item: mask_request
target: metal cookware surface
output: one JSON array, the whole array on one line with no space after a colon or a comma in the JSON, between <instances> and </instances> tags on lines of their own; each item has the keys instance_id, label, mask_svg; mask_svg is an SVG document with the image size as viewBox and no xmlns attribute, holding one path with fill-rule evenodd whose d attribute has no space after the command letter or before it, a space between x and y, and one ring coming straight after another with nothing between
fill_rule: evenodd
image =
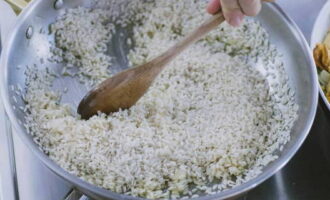
<instances>
[{"instance_id":1,"label":"metal cookware surface","mask_svg":"<svg viewBox=\"0 0 330 200\"><path fill-rule=\"evenodd\" d=\"M24 127L24 119L25 113L18 109L13 109L23 106L24 102L19 100L16 104L12 97L16 95L10 88L11 85L19 85L24 89L25 81L25 76L24 72L27 65L37 64L43 57L45 64L36 66L41 67L45 66L59 68L58 64L51 63L46 60L50 54L50 43L51 37L41 33L47 30L49 26L64 9L80 6L93 6L90 1L81 1L77 0L63 1L63 5L59 5L53 0L46 1L40 0L34 0L20 15L15 28L3 52L1 62L2 73L1 88L2 96L7 113L14 128L16 133L23 139L25 143L38 157L42 162L56 174L73 185L79 190L90 197L98 199L140 199L111 192L88 183L67 172L47 157L33 141L32 137L27 133ZM315 115L317 103L318 91L316 71L307 43L295 24L286 16L276 4L266 4L257 19L270 34L272 43L276 45L282 54L285 67L290 79L291 87L295 89L296 93L296 100L300 107L297 120L291 132L291 141L286 145L282 152L278 152L279 158L267 166L259 176L241 185L218 194L199 197L199 199L221 199L235 197L257 186L275 173L285 165L296 152L305 139L311 127ZM127 63L125 54L129 51L124 41L126 41L125 37L118 37L122 33L126 36L131 35L131 30L118 30L112 41L114 45L118 49L109 49L109 53L116 57L115 65L118 71L123 70ZM63 97L61 101L73 103L76 106L87 90L84 86L70 78L63 77L56 81L55 86L59 88L68 87L71 92Z\"/></svg>"}]
</instances>

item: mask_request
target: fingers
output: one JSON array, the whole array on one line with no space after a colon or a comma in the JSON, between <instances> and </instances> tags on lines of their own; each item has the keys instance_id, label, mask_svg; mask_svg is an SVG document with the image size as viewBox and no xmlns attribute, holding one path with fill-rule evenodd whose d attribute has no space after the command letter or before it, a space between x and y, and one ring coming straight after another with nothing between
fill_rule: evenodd
<instances>
[{"instance_id":1,"label":"fingers","mask_svg":"<svg viewBox=\"0 0 330 200\"><path fill-rule=\"evenodd\" d=\"M222 11L225 18L228 23L233 26L238 26L242 23L244 16L244 15L241 10L241 8L237 0L220 0L221 4Z\"/></svg>"},{"instance_id":2,"label":"fingers","mask_svg":"<svg viewBox=\"0 0 330 200\"><path fill-rule=\"evenodd\" d=\"M220 0L211 0L208 5L207 8L207 12L211 14L215 14L219 11L221 7L220 4Z\"/></svg>"},{"instance_id":3,"label":"fingers","mask_svg":"<svg viewBox=\"0 0 330 200\"><path fill-rule=\"evenodd\" d=\"M262 6L261 4L261 0L210 0L209 4L208 5L207 10L210 14L214 14L218 12L222 9L223 14L226 20L230 25L234 26L238 26L242 23L244 16L244 15L251 16L256 16L260 11ZM275 0L273 0L262 0L264 1L271 2Z\"/></svg>"},{"instance_id":4,"label":"fingers","mask_svg":"<svg viewBox=\"0 0 330 200\"><path fill-rule=\"evenodd\" d=\"M238 0L240 7L244 14L248 16L256 16L260 11L262 6L260 0Z\"/></svg>"}]
</instances>

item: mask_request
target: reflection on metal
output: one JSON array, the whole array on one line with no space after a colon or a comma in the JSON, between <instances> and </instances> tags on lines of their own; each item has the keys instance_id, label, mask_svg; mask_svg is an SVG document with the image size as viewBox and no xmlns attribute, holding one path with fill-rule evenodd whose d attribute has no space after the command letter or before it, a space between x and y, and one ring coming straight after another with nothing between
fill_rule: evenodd
<instances>
[{"instance_id":1,"label":"reflection on metal","mask_svg":"<svg viewBox=\"0 0 330 200\"><path fill-rule=\"evenodd\" d=\"M29 26L26 31L26 37L27 39L31 39L33 35L33 27L31 26Z\"/></svg>"},{"instance_id":2,"label":"reflection on metal","mask_svg":"<svg viewBox=\"0 0 330 200\"><path fill-rule=\"evenodd\" d=\"M285 194L286 194L285 180L284 180L283 176L283 172L281 171L276 174L275 175L274 177L278 193L276 194L278 194L277 198L282 200L286 200L288 199Z\"/></svg>"},{"instance_id":3,"label":"reflection on metal","mask_svg":"<svg viewBox=\"0 0 330 200\"><path fill-rule=\"evenodd\" d=\"M0 139L1 143L0 148L0 175L1 181L0 188L0 200L18 200L19 196L17 184L16 167L14 152L12 134L10 130L10 125L8 120L5 115L2 104L0 99Z\"/></svg>"},{"instance_id":4,"label":"reflection on metal","mask_svg":"<svg viewBox=\"0 0 330 200\"><path fill-rule=\"evenodd\" d=\"M64 4L63 1L64 0L56 0L54 4L54 8L57 9L58 9L62 8Z\"/></svg>"},{"instance_id":5,"label":"reflection on metal","mask_svg":"<svg viewBox=\"0 0 330 200\"><path fill-rule=\"evenodd\" d=\"M86 196L82 196L79 200L93 200L91 199Z\"/></svg>"},{"instance_id":6,"label":"reflection on metal","mask_svg":"<svg viewBox=\"0 0 330 200\"><path fill-rule=\"evenodd\" d=\"M82 196L82 194L78 191L74 189L68 194L68 196L64 199L67 200L80 200L80 199Z\"/></svg>"},{"instance_id":7,"label":"reflection on metal","mask_svg":"<svg viewBox=\"0 0 330 200\"><path fill-rule=\"evenodd\" d=\"M0 100L0 141L2 141L0 148L0 200L14 200L18 199L17 182L14 153L13 142L11 135L10 126L5 114L1 99ZM1 39L1 34L0 36L0 57L1 55L2 48Z\"/></svg>"},{"instance_id":8,"label":"reflection on metal","mask_svg":"<svg viewBox=\"0 0 330 200\"><path fill-rule=\"evenodd\" d=\"M74 189L72 190L71 190L67 197L66 196L65 200L93 200L84 195L80 192Z\"/></svg>"}]
</instances>

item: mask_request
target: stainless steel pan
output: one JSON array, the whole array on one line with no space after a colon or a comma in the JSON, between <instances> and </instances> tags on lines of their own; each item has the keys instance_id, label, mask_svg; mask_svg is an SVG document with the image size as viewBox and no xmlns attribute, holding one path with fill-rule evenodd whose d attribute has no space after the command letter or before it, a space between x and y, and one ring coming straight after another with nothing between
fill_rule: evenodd
<instances>
[{"instance_id":1,"label":"stainless steel pan","mask_svg":"<svg viewBox=\"0 0 330 200\"><path fill-rule=\"evenodd\" d=\"M21 101L16 102L12 98L15 94L10 88L11 85L19 85L24 88L25 77L24 73L26 65L37 63L39 58L46 57L50 54L49 49L49 38L39 33L41 29L47 28L50 23L54 22L59 13L65 8L70 8L80 6L91 6L89 0L57 0L35 0L28 5L19 16L16 26L11 36L4 49L1 59L1 92L5 107L7 113L14 129L14 134L18 134L25 143L40 160L53 172L73 186L79 191L95 199L140 199L115 193L90 184L67 172L47 157L38 147L33 141L32 137L27 133L23 125L25 113L17 109L25 103ZM279 158L267 166L259 176L237 187L225 191L215 195L205 196L197 199L221 199L237 197L255 187L277 172L289 161L299 148L305 139L310 129L313 122L316 110L318 97L318 91L316 69L306 41L297 27L276 4L266 4L257 18L269 32L273 44L275 44L283 55L285 66L290 79L290 84L296 91L296 100L300 107L297 120L291 132L292 139L279 154ZM69 101L76 104L85 93L81 86L63 81L58 84L64 84L79 92L64 98L64 101ZM127 49L120 38L115 36L114 42L116 42L118 47L123 48L127 53ZM124 63L123 55L118 54L116 58ZM56 64L48 63L49 66ZM21 66L20 70L16 66ZM117 66L121 66L119 62Z\"/></svg>"}]
</instances>

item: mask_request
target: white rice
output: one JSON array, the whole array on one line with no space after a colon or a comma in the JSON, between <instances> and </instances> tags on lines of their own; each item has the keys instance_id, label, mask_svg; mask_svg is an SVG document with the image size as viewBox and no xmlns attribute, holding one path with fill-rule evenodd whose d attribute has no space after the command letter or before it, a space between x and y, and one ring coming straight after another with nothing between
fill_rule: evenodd
<instances>
[{"instance_id":1,"label":"white rice","mask_svg":"<svg viewBox=\"0 0 330 200\"><path fill-rule=\"evenodd\" d=\"M269 44L268 35L258 23L248 19L240 28L234 29L225 24L191 47L167 67L157 79L147 93L132 108L108 115L100 114L88 120L82 120L73 113L71 105L60 103L62 93L51 90L52 83L56 78L49 72L32 67L28 69L27 90L26 98L28 113L26 127L43 150L64 169L95 185L120 193L154 199L188 197L196 197L201 193L214 194L238 185L259 175L264 167L277 158L275 152L290 140L290 131L296 118L298 108L294 99L294 94L288 85L288 79L276 48ZM116 11L112 13L118 24L126 26L133 21L139 21L142 25L134 27L134 36L130 43L136 45L129 55L129 59L132 65L140 64L158 55L205 20L208 16L205 12L205 1L177 0L159 0L155 1L132 1L122 9L128 9L122 17ZM94 84L108 77L111 73L110 56L106 55L106 47L116 29L112 23L103 23L110 17L108 10L78 8L68 10L52 27L56 38L54 60L63 61L71 68L77 67L80 79L87 81L92 80ZM111 6L114 1L107 1L104 5Z\"/></svg>"},{"instance_id":2,"label":"white rice","mask_svg":"<svg viewBox=\"0 0 330 200\"><path fill-rule=\"evenodd\" d=\"M55 40L56 46L52 50L55 56L52 57L53 60L59 62L65 62L66 64L62 71L62 75L69 75L66 68L79 67L79 76L82 81L88 80L92 84L106 79L110 74L108 68L111 64L111 56L106 55L107 45L110 41L111 37L111 33L114 27L109 23L105 26L110 17L109 13L101 9L95 9L93 10L80 7L76 9L70 9L63 15L56 22L50 26L52 32L55 33Z\"/></svg>"}]
</instances>

